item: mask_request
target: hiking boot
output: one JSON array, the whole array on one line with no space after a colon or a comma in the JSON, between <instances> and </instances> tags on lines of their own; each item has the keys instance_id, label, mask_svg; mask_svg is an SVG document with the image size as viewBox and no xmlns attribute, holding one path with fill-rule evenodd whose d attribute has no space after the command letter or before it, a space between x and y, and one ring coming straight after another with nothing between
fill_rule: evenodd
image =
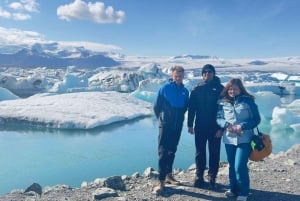
<instances>
[{"instance_id":1,"label":"hiking boot","mask_svg":"<svg viewBox=\"0 0 300 201\"><path fill-rule=\"evenodd\" d=\"M229 198L234 197L236 197L236 194L230 190L228 190L224 193L225 195L225 196Z\"/></svg>"},{"instance_id":2,"label":"hiking boot","mask_svg":"<svg viewBox=\"0 0 300 201\"><path fill-rule=\"evenodd\" d=\"M167 174L166 176L165 183L168 184L174 185L178 185L181 183L175 179L172 174Z\"/></svg>"},{"instance_id":3,"label":"hiking boot","mask_svg":"<svg viewBox=\"0 0 300 201\"><path fill-rule=\"evenodd\" d=\"M205 182L204 181L203 177L196 177L195 181L194 182L194 187L200 188L204 187Z\"/></svg>"},{"instance_id":4,"label":"hiking boot","mask_svg":"<svg viewBox=\"0 0 300 201\"><path fill-rule=\"evenodd\" d=\"M152 192L153 194L157 194L157 195L162 193L164 189L165 183L164 181L160 181L158 185L153 188Z\"/></svg>"},{"instance_id":5,"label":"hiking boot","mask_svg":"<svg viewBox=\"0 0 300 201\"><path fill-rule=\"evenodd\" d=\"M209 188L211 189L215 189L216 187L216 178L211 176L209 176Z\"/></svg>"}]
</instances>

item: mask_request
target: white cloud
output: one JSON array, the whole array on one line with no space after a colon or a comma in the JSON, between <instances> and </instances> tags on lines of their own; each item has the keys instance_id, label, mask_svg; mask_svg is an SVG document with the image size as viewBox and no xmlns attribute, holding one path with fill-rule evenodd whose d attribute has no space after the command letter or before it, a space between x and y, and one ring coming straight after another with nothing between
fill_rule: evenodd
<instances>
[{"instance_id":1,"label":"white cloud","mask_svg":"<svg viewBox=\"0 0 300 201\"><path fill-rule=\"evenodd\" d=\"M0 17L8 19L19 20L26 20L31 19L31 17L30 13L37 12L38 12L38 3L35 1L37 0L18 0L20 1L15 1L7 5L8 10L6 10L0 7Z\"/></svg>"},{"instance_id":2,"label":"white cloud","mask_svg":"<svg viewBox=\"0 0 300 201\"><path fill-rule=\"evenodd\" d=\"M16 1L8 5L11 9L18 10L23 10L29 12L38 12L38 2L37 4L36 0L19 0L21 1Z\"/></svg>"},{"instance_id":3,"label":"white cloud","mask_svg":"<svg viewBox=\"0 0 300 201\"><path fill-rule=\"evenodd\" d=\"M104 3L100 2L97 2L93 3L89 2L87 3L81 0L75 0L73 3L60 6L57 9L57 14L60 19L64 20L69 21L73 19L87 20L91 20L97 23L122 23L124 20L125 16L125 12L123 11L114 11L113 7L109 6L106 9Z\"/></svg>"},{"instance_id":4,"label":"white cloud","mask_svg":"<svg viewBox=\"0 0 300 201\"><path fill-rule=\"evenodd\" d=\"M44 37L40 34L36 32L30 31L25 31L17 29L7 29L3 27L0 27L0 43L3 45L25 44L33 44L39 42L45 42L45 41Z\"/></svg>"},{"instance_id":5,"label":"white cloud","mask_svg":"<svg viewBox=\"0 0 300 201\"><path fill-rule=\"evenodd\" d=\"M38 7L37 9L38 5L38 2L37 4L36 0L21 0L22 3L23 1L24 8L26 11L31 12L38 12Z\"/></svg>"},{"instance_id":6,"label":"white cloud","mask_svg":"<svg viewBox=\"0 0 300 201\"><path fill-rule=\"evenodd\" d=\"M19 13L13 13L12 15L14 20L26 20L31 19L31 16L29 14Z\"/></svg>"},{"instance_id":7,"label":"white cloud","mask_svg":"<svg viewBox=\"0 0 300 201\"><path fill-rule=\"evenodd\" d=\"M10 13L2 8L0 6L0 17L9 19L10 17L11 19L11 13Z\"/></svg>"},{"instance_id":8,"label":"white cloud","mask_svg":"<svg viewBox=\"0 0 300 201\"><path fill-rule=\"evenodd\" d=\"M122 49L118 46L114 45L110 45L98 43L83 41L58 41L61 46L69 46L71 47L82 46L89 50L101 52L102 51L106 52L113 51L118 51Z\"/></svg>"},{"instance_id":9,"label":"white cloud","mask_svg":"<svg viewBox=\"0 0 300 201\"><path fill-rule=\"evenodd\" d=\"M50 43L57 42L62 48L73 47L82 46L89 50L102 52L101 51L107 52L112 51L121 50L121 48L115 45L97 43L82 41L54 41L46 40L44 36L39 33L31 31L26 31L18 29L8 29L0 26L0 44L5 45L31 45L37 43Z\"/></svg>"},{"instance_id":10,"label":"white cloud","mask_svg":"<svg viewBox=\"0 0 300 201\"><path fill-rule=\"evenodd\" d=\"M22 10L23 8L22 4L19 2L14 2L10 4L9 3L8 7L15 10Z\"/></svg>"}]
</instances>

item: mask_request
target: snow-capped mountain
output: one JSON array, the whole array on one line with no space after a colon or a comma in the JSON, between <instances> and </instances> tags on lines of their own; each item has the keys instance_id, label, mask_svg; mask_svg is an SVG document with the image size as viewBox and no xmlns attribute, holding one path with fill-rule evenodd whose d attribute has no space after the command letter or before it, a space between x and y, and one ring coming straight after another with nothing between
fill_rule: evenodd
<instances>
[{"instance_id":1,"label":"snow-capped mountain","mask_svg":"<svg viewBox=\"0 0 300 201\"><path fill-rule=\"evenodd\" d=\"M81 68L86 68L109 67L116 66L120 64L112 58L108 56L108 53L102 52L97 52L89 50L82 46L63 46L58 43L53 43L43 44L38 43L31 45L17 45L9 46L11 45L1 46L0 51L0 67L20 67L24 68L28 67L32 68L37 67L60 68L65 68L69 66L73 66Z\"/></svg>"},{"instance_id":2,"label":"snow-capped mountain","mask_svg":"<svg viewBox=\"0 0 300 201\"><path fill-rule=\"evenodd\" d=\"M214 57L206 55L182 55L178 56L174 56L173 59L180 59L184 58L193 59L214 59L212 58L219 59L216 57Z\"/></svg>"}]
</instances>

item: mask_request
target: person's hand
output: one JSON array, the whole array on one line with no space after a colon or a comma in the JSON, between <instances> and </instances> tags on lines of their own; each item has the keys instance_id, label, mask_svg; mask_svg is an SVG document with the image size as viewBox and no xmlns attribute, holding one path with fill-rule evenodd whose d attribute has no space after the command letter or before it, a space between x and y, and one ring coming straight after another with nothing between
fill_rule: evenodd
<instances>
[{"instance_id":1,"label":"person's hand","mask_svg":"<svg viewBox=\"0 0 300 201\"><path fill-rule=\"evenodd\" d=\"M235 125L235 133L240 134L242 133L242 127L239 123L238 125Z\"/></svg>"},{"instance_id":2,"label":"person's hand","mask_svg":"<svg viewBox=\"0 0 300 201\"><path fill-rule=\"evenodd\" d=\"M234 131L233 125L231 124L229 124L226 129L227 131L233 133Z\"/></svg>"},{"instance_id":3,"label":"person's hand","mask_svg":"<svg viewBox=\"0 0 300 201\"><path fill-rule=\"evenodd\" d=\"M221 138L223 134L223 132L220 128L219 130L217 130L215 137L217 138Z\"/></svg>"},{"instance_id":4,"label":"person's hand","mask_svg":"<svg viewBox=\"0 0 300 201\"><path fill-rule=\"evenodd\" d=\"M242 133L242 129L241 125L238 124L236 125L229 124L228 128L227 126L227 131L231 132L232 133L241 134Z\"/></svg>"},{"instance_id":5,"label":"person's hand","mask_svg":"<svg viewBox=\"0 0 300 201\"><path fill-rule=\"evenodd\" d=\"M188 127L188 132L193 135L194 134L194 130L193 127Z\"/></svg>"}]
</instances>

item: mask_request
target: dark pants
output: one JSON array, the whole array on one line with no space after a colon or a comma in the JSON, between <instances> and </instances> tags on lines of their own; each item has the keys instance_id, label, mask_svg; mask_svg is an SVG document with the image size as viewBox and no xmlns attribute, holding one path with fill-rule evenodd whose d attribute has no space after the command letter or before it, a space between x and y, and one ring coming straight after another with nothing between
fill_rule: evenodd
<instances>
[{"instance_id":1,"label":"dark pants","mask_svg":"<svg viewBox=\"0 0 300 201\"><path fill-rule=\"evenodd\" d=\"M177 145L178 145L181 133L182 127L177 129L171 128L161 127L159 128L158 147L158 157L159 155L158 161L159 181L164 181L166 177L167 174L172 173L174 158L175 158L175 154L177 150Z\"/></svg>"},{"instance_id":2,"label":"dark pants","mask_svg":"<svg viewBox=\"0 0 300 201\"><path fill-rule=\"evenodd\" d=\"M221 138L217 138L215 137L216 133L215 129L208 131L210 130L201 129L203 130L195 130L195 138L196 154L195 158L196 166L196 175L201 178L203 177L204 172L206 168L206 161L207 163L206 154L206 147L208 141L209 161L209 166L208 175L213 178L216 178L218 172L219 166L220 156L220 152Z\"/></svg>"}]
</instances>

